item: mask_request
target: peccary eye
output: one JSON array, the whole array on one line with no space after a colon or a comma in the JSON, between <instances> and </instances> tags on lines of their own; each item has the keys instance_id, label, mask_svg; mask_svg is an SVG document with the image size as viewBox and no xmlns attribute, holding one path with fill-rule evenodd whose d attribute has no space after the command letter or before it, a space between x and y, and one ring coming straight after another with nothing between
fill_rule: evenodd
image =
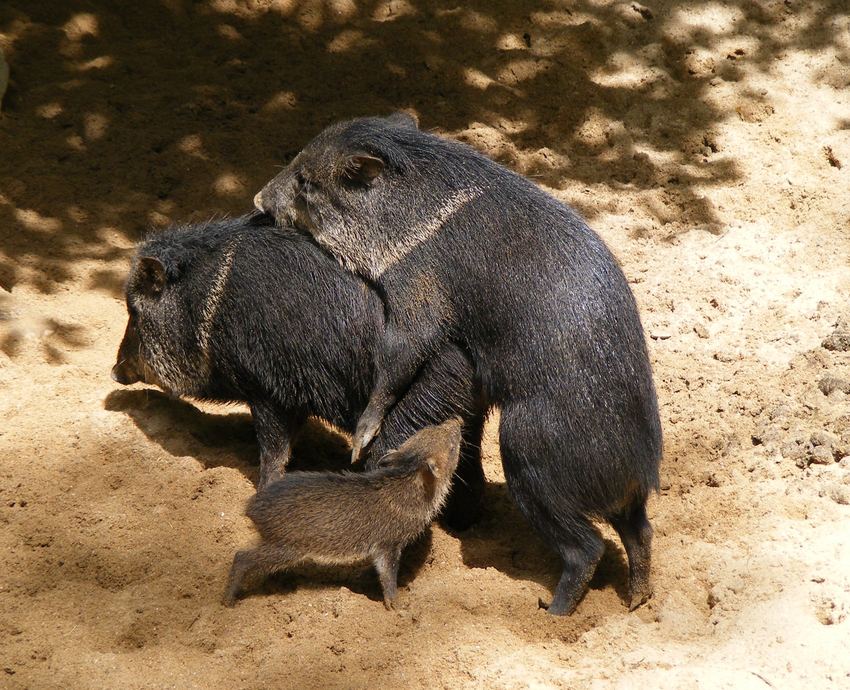
<instances>
[{"instance_id":1,"label":"peccary eye","mask_svg":"<svg viewBox=\"0 0 850 690\"><path fill-rule=\"evenodd\" d=\"M313 180L307 178L299 171L295 176L296 182L300 191L305 192L309 192L315 190L320 189L320 184Z\"/></svg>"}]
</instances>

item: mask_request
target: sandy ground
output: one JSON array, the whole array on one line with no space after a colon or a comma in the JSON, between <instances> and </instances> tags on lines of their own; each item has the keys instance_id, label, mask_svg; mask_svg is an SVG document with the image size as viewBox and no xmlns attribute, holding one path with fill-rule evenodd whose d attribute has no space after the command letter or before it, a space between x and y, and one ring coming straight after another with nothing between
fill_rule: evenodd
<instances>
[{"instance_id":1,"label":"sandy ground","mask_svg":"<svg viewBox=\"0 0 850 690\"><path fill-rule=\"evenodd\" d=\"M850 84L850 15L843 1L620 2L261 0L35 2L12 0L0 5L0 43L11 71L0 128L0 686L13 688L510 687L850 688ZM125 324L121 290L133 244L151 227L248 209L253 193L318 130L335 119L404 107L417 111L423 126L459 138L534 179L580 209L617 254L640 302L659 390L665 434L662 491L649 505L656 530L653 600L633 614L624 605L626 565L611 532L603 565L575 616L554 620L535 607L557 581L558 562L528 528L507 497L492 423L484 449L488 480L486 516L476 528L457 536L437 527L405 556L398 613L384 611L372 572L328 570L280 576L229 611L218 603L233 550L253 537L241 510L257 472L250 419L243 410L185 404L141 387L119 391L108 375ZM318 425L297 455L344 453L345 440Z\"/></svg>"}]
</instances>

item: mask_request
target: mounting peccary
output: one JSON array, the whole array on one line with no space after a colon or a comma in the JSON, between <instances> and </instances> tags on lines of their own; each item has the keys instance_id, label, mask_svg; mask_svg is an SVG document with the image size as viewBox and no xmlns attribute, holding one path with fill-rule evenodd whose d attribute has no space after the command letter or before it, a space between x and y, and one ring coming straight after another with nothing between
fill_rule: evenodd
<instances>
[{"instance_id":1,"label":"mounting peccary","mask_svg":"<svg viewBox=\"0 0 850 690\"><path fill-rule=\"evenodd\" d=\"M398 113L388 118L364 118L335 124L321 133L254 198L256 206L310 234L345 266L376 285L384 301L387 316L374 390L354 435L354 457L366 447L420 366L449 342L458 342L470 354L487 404L501 407L500 446L508 488L525 516L561 556L564 568L548 610L554 614L570 614L583 596L605 548L592 519L606 519L615 527L628 553L632 609L650 597L651 527L644 510L649 492L657 488L662 441L656 396L637 306L623 274L607 247L574 211L526 180L464 145L420 131L412 118Z\"/></svg>"},{"instance_id":2,"label":"mounting peccary","mask_svg":"<svg viewBox=\"0 0 850 690\"><path fill-rule=\"evenodd\" d=\"M344 271L309 238L291 229L276 229L272 217L259 215L171 228L144 242L137 250L125 291L129 320L111 376L122 385L145 381L176 395L219 401L247 401L252 413L260 452L260 488L282 476L295 438L310 414L351 432L368 399L375 373L374 355L383 327L383 307L379 297L363 281ZM447 344L423 369L399 405L390 414L366 467L419 429L459 415L465 419L462 458L456 488L444 517L451 527L463 529L477 518L484 484L479 451L484 418L469 359L457 346Z\"/></svg>"},{"instance_id":3,"label":"mounting peccary","mask_svg":"<svg viewBox=\"0 0 850 690\"><path fill-rule=\"evenodd\" d=\"M424 428L382 458L377 468L367 472L292 472L258 492L248 503L246 514L253 521L264 542L256 548L239 552L235 555L223 604L232 606L244 579L267 575L307 561L322 564L346 564L367 560L373 563L380 580L385 605L389 610L396 595L398 571L402 549L426 529L445 502L458 461L461 433L461 419L455 418L440 425Z\"/></svg>"}]
</instances>

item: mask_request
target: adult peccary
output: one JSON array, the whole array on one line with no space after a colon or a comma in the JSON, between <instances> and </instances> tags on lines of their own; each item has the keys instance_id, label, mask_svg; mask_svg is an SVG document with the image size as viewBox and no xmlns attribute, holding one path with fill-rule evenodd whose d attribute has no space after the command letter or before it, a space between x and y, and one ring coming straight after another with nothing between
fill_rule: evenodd
<instances>
[{"instance_id":1,"label":"adult peccary","mask_svg":"<svg viewBox=\"0 0 850 690\"><path fill-rule=\"evenodd\" d=\"M263 540L258 548L236 552L224 600L225 605L232 605L246 577L262 576L306 562L333 565L369 560L373 563L380 580L385 606L390 609L396 594L398 569L403 548L425 530L445 502L458 461L461 433L461 419L455 418L440 425L424 428L380 460L377 469L364 472L292 472L258 492L248 503L246 514L253 522Z\"/></svg>"},{"instance_id":2,"label":"adult peccary","mask_svg":"<svg viewBox=\"0 0 850 690\"><path fill-rule=\"evenodd\" d=\"M461 144L419 131L411 117L400 114L387 118L366 118L335 124L321 133L255 197L256 206L310 233L346 267L377 285L385 302L387 318L376 385L354 435L354 457L366 447L420 366L449 341L459 342L470 353L487 403L501 407L500 445L507 486L524 514L563 558L564 569L548 610L555 614L570 614L582 597L605 547L591 519L606 518L617 530L629 556L632 609L650 596L651 527L644 510L649 492L658 486L661 434L656 397L643 334L634 298L619 266L600 238L569 208L527 180Z\"/></svg>"},{"instance_id":3,"label":"adult peccary","mask_svg":"<svg viewBox=\"0 0 850 690\"><path fill-rule=\"evenodd\" d=\"M125 291L129 320L111 375L122 385L144 380L176 395L219 401L246 401L252 411L260 454L259 488L282 476L294 439L310 414L350 431L365 407L375 374L374 354L384 324L381 299L359 279L344 271L308 237L289 229L276 229L272 218L257 213L253 216L171 228L144 242L137 250ZM419 429L459 415L466 421L458 485L445 517L451 526L464 529L477 517L484 481L479 452L484 415L473 384L471 362L456 346L446 345L423 369L399 405L387 419L368 466Z\"/></svg>"}]
</instances>

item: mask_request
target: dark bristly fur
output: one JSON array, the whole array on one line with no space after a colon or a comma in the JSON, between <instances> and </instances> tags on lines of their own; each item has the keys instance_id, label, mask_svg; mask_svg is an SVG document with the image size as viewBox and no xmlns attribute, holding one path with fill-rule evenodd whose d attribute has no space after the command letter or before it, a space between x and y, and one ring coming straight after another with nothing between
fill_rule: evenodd
<instances>
[{"instance_id":1,"label":"dark bristly fur","mask_svg":"<svg viewBox=\"0 0 850 690\"><path fill-rule=\"evenodd\" d=\"M383 303L365 283L343 270L307 237L292 230L275 228L270 216L259 215L172 228L143 243L137 252L126 288L129 319L112 377L123 385L145 380L178 395L221 401L247 401L254 417L261 462L259 487L282 476L293 441L308 415L315 415L351 432L368 399L375 375L374 359L383 325ZM367 466L421 428L461 415L466 419L461 467L446 518L452 527L463 529L477 517L484 482L479 448L484 416L472 380L470 360L456 346L448 345L422 371L404 399L389 416Z\"/></svg>"},{"instance_id":2,"label":"dark bristly fur","mask_svg":"<svg viewBox=\"0 0 850 690\"><path fill-rule=\"evenodd\" d=\"M396 594L398 570L402 549L425 530L445 501L458 460L461 437L461 419L455 418L440 425L422 429L380 461L378 468L363 473L292 472L258 492L248 503L246 514L254 523L263 541L257 548L236 552L223 602L231 607L246 578L253 579L306 562L337 565L369 560L375 567L382 587L385 606L390 609Z\"/></svg>"},{"instance_id":3,"label":"dark bristly fur","mask_svg":"<svg viewBox=\"0 0 850 690\"><path fill-rule=\"evenodd\" d=\"M471 355L487 404L501 407L500 445L508 487L523 513L561 556L565 567L548 611L562 615L574 611L603 553L603 541L590 520L604 517L617 529L629 556L632 608L651 595L649 574L651 529L644 510L648 494L657 487L662 437L654 386L636 303L620 268L603 242L572 210L524 178L500 166L466 146L418 130L412 119L397 115L390 118L365 118L337 124L325 130L255 197L255 203L281 221L309 232L346 267L376 284L384 300L387 317L375 387L354 436L354 455L366 447L420 366L448 342L459 342Z\"/></svg>"}]
</instances>

